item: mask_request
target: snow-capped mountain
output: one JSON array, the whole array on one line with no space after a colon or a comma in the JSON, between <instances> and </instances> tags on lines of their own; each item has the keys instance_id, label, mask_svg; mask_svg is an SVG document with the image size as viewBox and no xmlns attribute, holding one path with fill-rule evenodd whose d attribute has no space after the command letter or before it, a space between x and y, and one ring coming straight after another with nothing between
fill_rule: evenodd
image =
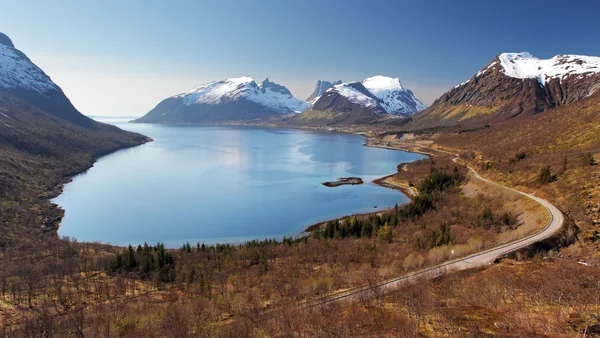
<instances>
[{"instance_id":1,"label":"snow-capped mountain","mask_svg":"<svg viewBox=\"0 0 600 338\"><path fill-rule=\"evenodd\" d=\"M92 120L84 116L74 108L69 100L58 86L38 67L22 52L16 48L12 41L7 35L0 33L0 91L23 100L51 114L76 124L90 128L96 127Z\"/></svg>"},{"instance_id":2,"label":"snow-capped mountain","mask_svg":"<svg viewBox=\"0 0 600 338\"><path fill-rule=\"evenodd\" d=\"M330 89L326 91L325 95L328 96L340 95L342 96L352 103L379 110L378 99L375 95L368 90L362 83L358 82L350 82L337 85Z\"/></svg>"},{"instance_id":3,"label":"snow-capped mountain","mask_svg":"<svg viewBox=\"0 0 600 338\"><path fill-rule=\"evenodd\" d=\"M363 80L362 83L367 90L377 97L379 103L388 114L405 116L414 114L426 108L414 95L410 90L403 88L398 78L393 78L382 76L374 76Z\"/></svg>"},{"instance_id":4,"label":"snow-capped mountain","mask_svg":"<svg viewBox=\"0 0 600 338\"><path fill-rule=\"evenodd\" d=\"M138 122L196 122L234 120L243 120L267 117L272 115L300 113L308 107L308 103L294 97L286 87L277 84L266 79L258 84L250 77L240 77L211 82L200 86L184 93L165 99L146 115L138 120Z\"/></svg>"},{"instance_id":5,"label":"snow-capped mountain","mask_svg":"<svg viewBox=\"0 0 600 338\"><path fill-rule=\"evenodd\" d=\"M583 99L600 92L600 57L576 55L558 55L548 59L540 59L527 52L500 54L472 77L444 94L430 107L414 119L426 121L429 127L434 120L437 124L455 124L461 121L479 121L483 123L507 119L524 114L534 114Z\"/></svg>"},{"instance_id":6,"label":"snow-capped mountain","mask_svg":"<svg viewBox=\"0 0 600 338\"><path fill-rule=\"evenodd\" d=\"M34 64L21 52L15 48L11 40L5 35L0 32L0 88L19 88L26 89L43 94L50 91L54 91L58 90L58 86L52 82L50 78L39 68Z\"/></svg>"},{"instance_id":7,"label":"snow-capped mountain","mask_svg":"<svg viewBox=\"0 0 600 338\"><path fill-rule=\"evenodd\" d=\"M340 80L333 82L318 80L314 91L313 92L306 100L310 104L314 104L320 97L324 92L335 85L341 84L343 82Z\"/></svg>"},{"instance_id":8,"label":"snow-capped mountain","mask_svg":"<svg viewBox=\"0 0 600 338\"><path fill-rule=\"evenodd\" d=\"M536 78L541 84L545 84L553 79L561 79L575 75L579 75L582 78L600 72L600 57L596 57L576 55L558 55L552 58L544 60L539 59L527 52L521 53L503 53L498 56L498 60L503 69L503 73L507 76L521 79L532 78Z\"/></svg>"},{"instance_id":9,"label":"snow-capped mountain","mask_svg":"<svg viewBox=\"0 0 600 338\"><path fill-rule=\"evenodd\" d=\"M396 116L410 116L426 108L414 95L411 91L401 86L399 79L382 76L374 76L359 82L350 82L338 84L326 90L313 104L310 108L298 116L296 120L303 123L317 123L334 124L338 123L353 124L366 123L377 119Z\"/></svg>"}]
</instances>

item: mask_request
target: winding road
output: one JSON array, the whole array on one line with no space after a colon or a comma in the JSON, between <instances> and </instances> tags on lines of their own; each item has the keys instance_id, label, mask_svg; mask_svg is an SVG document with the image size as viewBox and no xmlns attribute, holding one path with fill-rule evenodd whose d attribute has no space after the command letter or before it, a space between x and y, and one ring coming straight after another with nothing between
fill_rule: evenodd
<instances>
[{"instance_id":1,"label":"winding road","mask_svg":"<svg viewBox=\"0 0 600 338\"><path fill-rule=\"evenodd\" d=\"M470 269L489 265L497 258L548 238L556 233L562 226L564 222L564 216L558 208L546 200L524 192L498 184L482 177L472 168L468 167L472 174L478 179L492 185L518 193L535 201L546 208L551 217L550 221L541 231L518 240L460 258L452 260L427 268L395 278L382 281L374 285L362 286L346 290L300 304L300 309L305 309L337 302L349 302L362 301L372 297L384 294L412 283L416 283L423 279L430 279L447 273ZM457 162L458 157L452 160Z\"/></svg>"}]
</instances>

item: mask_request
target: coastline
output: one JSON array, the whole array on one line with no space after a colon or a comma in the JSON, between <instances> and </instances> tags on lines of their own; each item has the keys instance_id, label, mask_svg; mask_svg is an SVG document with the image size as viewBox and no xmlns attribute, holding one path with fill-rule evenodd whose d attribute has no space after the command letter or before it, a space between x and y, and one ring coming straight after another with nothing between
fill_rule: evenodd
<instances>
[{"instance_id":1,"label":"coastline","mask_svg":"<svg viewBox=\"0 0 600 338\"><path fill-rule=\"evenodd\" d=\"M99 159L105 156L130 148L136 147L154 141L149 136L144 141L138 144L130 145L112 150L95 156L87 167L81 170L64 176L45 197L49 203L49 212L44 227L44 233L52 233L58 236L58 232L65 210L51 200L62 194L66 184L72 182L73 178L90 170ZM363 146L421 154L430 157L436 155L429 153L412 149L407 150L376 144L372 142L373 138L369 136L371 132L364 129L347 130L331 129L323 127L278 125L272 124L247 124L225 123L159 123L157 124L172 125L180 124L189 125L218 126L249 127L273 129L282 129L303 130L352 134L363 137ZM388 180L398 173L398 168L411 162L401 162L396 167L396 172L381 177L372 181L375 185L385 188L397 190L409 199L407 203L398 204L399 207L411 203L415 195L415 190L408 186L398 185ZM387 208L383 208L368 212L348 214L335 218L317 222L305 228L301 232L291 233L290 236L296 238L300 238L310 235L311 232L319 228L328 222L334 220L339 220L347 217L360 216L365 216L382 213L392 210L394 206Z\"/></svg>"},{"instance_id":2,"label":"coastline","mask_svg":"<svg viewBox=\"0 0 600 338\"><path fill-rule=\"evenodd\" d=\"M66 211L52 200L63 194L65 185L72 182L74 177L84 173L93 168L96 162L101 158L117 152L146 144L154 141L152 138L144 135L145 137L141 143L122 146L112 150L97 154L93 156L89 164L83 169L64 175L58 182L53 185L51 190L43 198L48 202L46 216L42 226L45 234L51 233L57 236L61 223Z\"/></svg>"},{"instance_id":3,"label":"coastline","mask_svg":"<svg viewBox=\"0 0 600 338\"><path fill-rule=\"evenodd\" d=\"M407 197L408 197L410 201L397 206L402 206L410 204L418 193L415 188L409 186L405 186L392 183L388 180L398 173L398 169L396 172L379 178L372 181L375 184L381 187L397 190ZM320 222L315 223L309 226L299 234L294 237L301 238L310 235L313 231L321 229L324 226L330 221L339 220L349 217L357 217L374 215L392 210L394 207L381 209L377 211L365 213L360 213L350 214ZM409 150L394 148L390 146L380 145L369 142L372 139L363 134L353 133L354 134L362 136L365 138L363 146L367 147L380 148L390 150L401 151L421 154L430 157L434 157L436 154L413 150L414 149ZM413 162L402 162L397 165L398 168Z\"/></svg>"}]
</instances>

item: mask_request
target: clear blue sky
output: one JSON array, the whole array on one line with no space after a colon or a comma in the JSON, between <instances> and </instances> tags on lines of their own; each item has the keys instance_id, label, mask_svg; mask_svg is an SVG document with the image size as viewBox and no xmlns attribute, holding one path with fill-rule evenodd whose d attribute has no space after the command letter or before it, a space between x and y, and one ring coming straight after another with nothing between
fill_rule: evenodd
<instances>
[{"instance_id":1,"label":"clear blue sky","mask_svg":"<svg viewBox=\"0 0 600 338\"><path fill-rule=\"evenodd\" d=\"M274 81L287 86L297 97L304 98L309 95L318 79L351 81L378 74L397 77L425 103L429 104L447 89L469 78L499 53L528 51L542 59L563 53L600 56L600 1L486 1L340 1L274 1L111 1L83 1L79 0L33 1L4 1L0 13L0 29L11 37L16 46L27 54L58 83L81 111L87 114L118 115L142 115L164 98L212 80L249 75L260 81L267 76Z\"/></svg>"}]
</instances>

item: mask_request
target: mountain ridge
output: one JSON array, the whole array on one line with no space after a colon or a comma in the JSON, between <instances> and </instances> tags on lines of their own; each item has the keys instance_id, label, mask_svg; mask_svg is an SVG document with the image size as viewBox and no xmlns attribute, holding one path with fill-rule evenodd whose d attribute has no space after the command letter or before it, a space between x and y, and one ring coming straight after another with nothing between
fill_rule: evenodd
<instances>
[{"instance_id":1,"label":"mountain ridge","mask_svg":"<svg viewBox=\"0 0 600 338\"><path fill-rule=\"evenodd\" d=\"M154 108L135 122L164 123L193 122L206 122L248 120L266 118L273 116L298 113L306 109L310 104L294 97L286 87L273 82L267 78L259 84L249 76L210 82L180 94L172 96L163 100Z\"/></svg>"},{"instance_id":2,"label":"mountain ridge","mask_svg":"<svg viewBox=\"0 0 600 338\"><path fill-rule=\"evenodd\" d=\"M80 113L72 104L59 86L55 84L47 74L30 60L25 53L16 48L13 42L6 34L0 33L0 92L4 92L21 99L51 114L70 122L89 129L96 129L100 128L98 123Z\"/></svg>"},{"instance_id":3,"label":"mountain ridge","mask_svg":"<svg viewBox=\"0 0 600 338\"><path fill-rule=\"evenodd\" d=\"M332 82L327 81L323 80L318 80L314 91L313 92L313 93L305 100L311 104L314 104L320 97L325 91L334 86L337 85L341 84L342 82L343 81L339 80Z\"/></svg>"},{"instance_id":4,"label":"mountain ridge","mask_svg":"<svg viewBox=\"0 0 600 338\"><path fill-rule=\"evenodd\" d=\"M413 117L412 127L419 128L463 124L476 126L508 119L521 115L536 114L560 106L572 103L592 95L600 90L600 57L563 54L545 60L537 58L526 52L520 53L502 53L495 57L483 68L469 79L446 92L428 108Z\"/></svg>"}]
</instances>

